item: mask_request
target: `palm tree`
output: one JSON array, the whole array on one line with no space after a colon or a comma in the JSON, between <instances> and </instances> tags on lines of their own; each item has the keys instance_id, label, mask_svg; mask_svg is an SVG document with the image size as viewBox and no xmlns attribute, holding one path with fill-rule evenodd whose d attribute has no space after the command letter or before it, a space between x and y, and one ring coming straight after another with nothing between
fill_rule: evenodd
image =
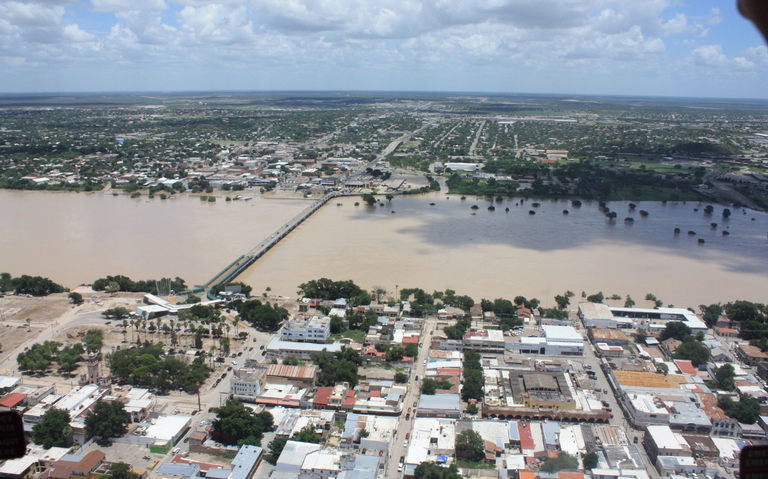
<instances>
[{"instance_id":1,"label":"palm tree","mask_svg":"<svg viewBox=\"0 0 768 479\"><path fill-rule=\"evenodd\" d=\"M231 328L229 325L226 325L227 337L227 339L229 339L229 335Z\"/></svg>"},{"instance_id":2,"label":"palm tree","mask_svg":"<svg viewBox=\"0 0 768 479\"><path fill-rule=\"evenodd\" d=\"M210 349L211 366L213 369L213 360L217 347L214 345L212 345Z\"/></svg>"}]
</instances>

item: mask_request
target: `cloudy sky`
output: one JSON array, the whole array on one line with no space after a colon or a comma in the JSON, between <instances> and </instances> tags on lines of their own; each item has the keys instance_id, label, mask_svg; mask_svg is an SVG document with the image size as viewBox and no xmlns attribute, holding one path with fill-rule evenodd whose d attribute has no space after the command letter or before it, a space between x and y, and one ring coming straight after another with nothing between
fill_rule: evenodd
<instances>
[{"instance_id":1,"label":"cloudy sky","mask_svg":"<svg viewBox=\"0 0 768 479\"><path fill-rule=\"evenodd\" d=\"M0 92L255 90L387 90L642 95L710 97L768 98L768 49L752 25L738 15L733 0L149 0L0 0Z\"/></svg>"}]
</instances>

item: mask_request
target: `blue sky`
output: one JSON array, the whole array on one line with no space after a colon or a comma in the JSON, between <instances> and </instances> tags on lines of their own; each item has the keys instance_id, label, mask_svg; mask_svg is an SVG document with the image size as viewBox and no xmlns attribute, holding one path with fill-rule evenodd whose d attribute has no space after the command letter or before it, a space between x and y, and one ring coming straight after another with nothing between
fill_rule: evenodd
<instances>
[{"instance_id":1,"label":"blue sky","mask_svg":"<svg viewBox=\"0 0 768 479\"><path fill-rule=\"evenodd\" d=\"M0 0L0 92L176 91L205 90L323 90L450 91L758 98L768 98L768 49L754 27L737 13L734 1L690 0L225 0L48 0L14 1Z\"/></svg>"}]
</instances>

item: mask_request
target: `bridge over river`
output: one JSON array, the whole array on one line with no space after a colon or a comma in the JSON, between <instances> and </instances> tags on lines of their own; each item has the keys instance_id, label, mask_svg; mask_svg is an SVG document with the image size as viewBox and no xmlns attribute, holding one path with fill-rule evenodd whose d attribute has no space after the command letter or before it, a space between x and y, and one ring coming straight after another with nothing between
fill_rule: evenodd
<instances>
[{"instance_id":1,"label":"bridge over river","mask_svg":"<svg viewBox=\"0 0 768 479\"><path fill-rule=\"evenodd\" d=\"M204 285L203 289L211 300L218 299L210 292L214 286L231 282L257 260L261 257L298 226L332 199L341 196L354 196L359 193L345 190L343 186L339 191L330 192L312 204L281 227L273 234L261 242L247 253L240 256L233 262L228 265ZM391 153L404 142L425 128L425 126L415 131L403 135L390 143L374 160L344 181L344 183L351 182L365 174L367 168L372 167Z\"/></svg>"}]
</instances>

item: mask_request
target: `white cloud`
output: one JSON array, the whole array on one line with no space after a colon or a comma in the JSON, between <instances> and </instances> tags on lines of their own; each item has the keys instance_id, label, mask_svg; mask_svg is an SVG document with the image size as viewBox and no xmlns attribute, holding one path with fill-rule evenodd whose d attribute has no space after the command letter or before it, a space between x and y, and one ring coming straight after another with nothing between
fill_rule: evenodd
<instances>
[{"instance_id":1,"label":"white cloud","mask_svg":"<svg viewBox=\"0 0 768 479\"><path fill-rule=\"evenodd\" d=\"M713 7L710 11L708 19L706 23L710 25L718 25L723 22L724 18L719 7Z\"/></svg>"},{"instance_id":2,"label":"white cloud","mask_svg":"<svg viewBox=\"0 0 768 479\"><path fill-rule=\"evenodd\" d=\"M44 27L58 25L61 21L61 17L64 13L64 7L58 6L48 7L36 4L15 2L11 1L0 5L0 18L2 18L10 24L23 27Z\"/></svg>"},{"instance_id":3,"label":"white cloud","mask_svg":"<svg viewBox=\"0 0 768 479\"><path fill-rule=\"evenodd\" d=\"M92 10L100 12L115 12L138 11L162 11L168 9L168 4L163 0L91 0Z\"/></svg>"},{"instance_id":4,"label":"white cloud","mask_svg":"<svg viewBox=\"0 0 768 479\"><path fill-rule=\"evenodd\" d=\"M691 53L691 57L695 63L701 65L721 67L726 67L730 65L730 61L726 55L722 51L722 47L719 45L705 45L695 48Z\"/></svg>"},{"instance_id":5,"label":"white cloud","mask_svg":"<svg viewBox=\"0 0 768 479\"><path fill-rule=\"evenodd\" d=\"M531 86L572 85L565 78L599 76L602 83L619 92L625 82L648 78L663 86L670 72L754 71L768 65L765 47L727 56L722 47L698 43L713 30L726 28L720 9L694 8L675 0L359 0L87 0L87 4L69 0L33 0L34 3L0 0L0 57L19 58L10 74L34 64L89 66L96 72L103 71L105 64L114 65L133 79L138 69L147 69L145 77L188 85L209 85L203 79L232 78L220 72L237 71L247 73L244 78L264 78L278 89L292 84L318 89L322 78L365 89L392 79L391 89L431 84L460 89L515 88L518 73L530 79ZM676 58L678 47L690 52L686 58ZM414 84L397 83L401 77L416 79ZM592 92L595 87L588 81L579 88Z\"/></svg>"},{"instance_id":6,"label":"white cloud","mask_svg":"<svg viewBox=\"0 0 768 479\"><path fill-rule=\"evenodd\" d=\"M662 26L662 31L664 36L674 36L684 34L688 29L688 24L687 20L686 15L682 13L677 13L675 17L666 22Z\"/></svg>"}]
</instances>

